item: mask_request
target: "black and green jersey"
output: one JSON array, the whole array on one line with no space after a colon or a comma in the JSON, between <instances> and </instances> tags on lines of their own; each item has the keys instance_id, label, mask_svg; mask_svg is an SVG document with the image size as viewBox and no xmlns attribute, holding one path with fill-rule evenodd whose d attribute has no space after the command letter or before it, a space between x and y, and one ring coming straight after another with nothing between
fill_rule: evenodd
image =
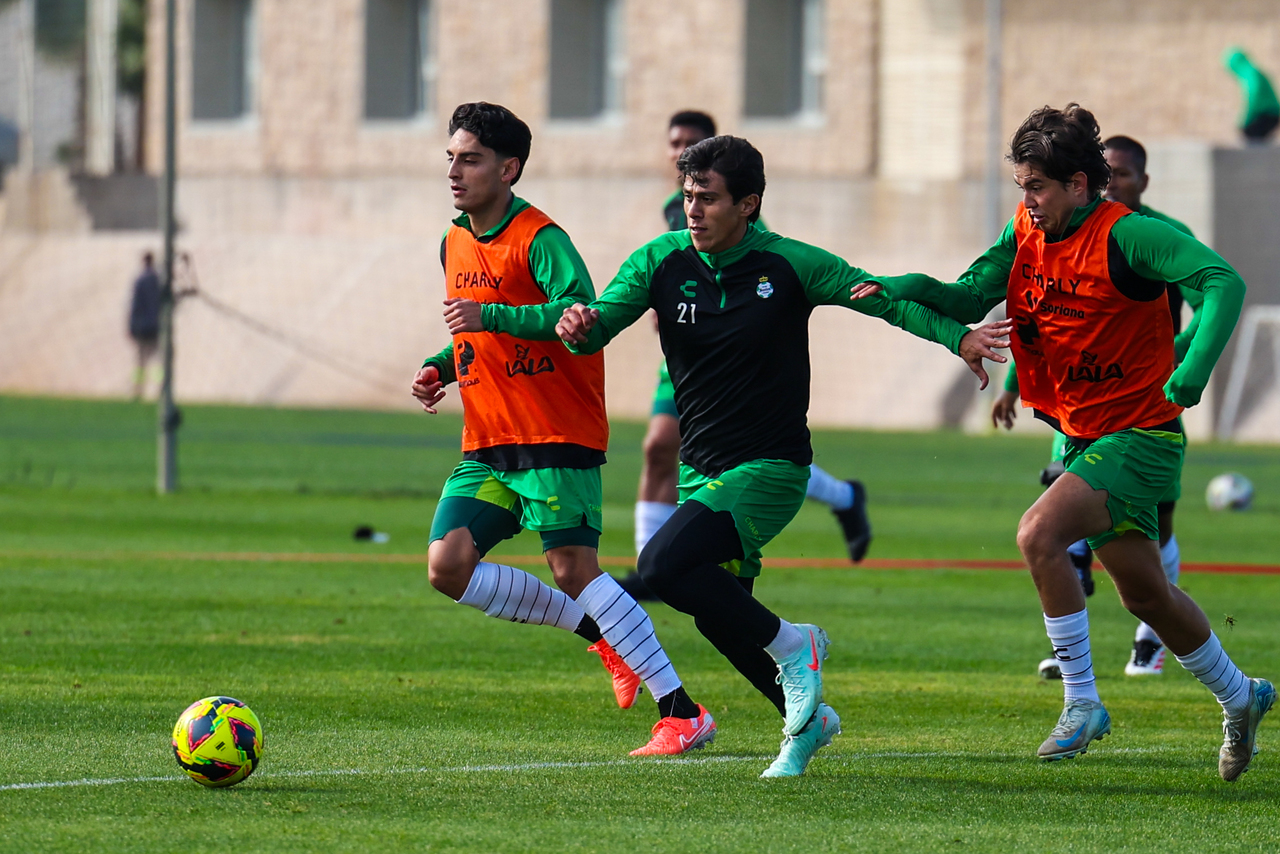
<instances>
[{"instance_id":1,"label":"black and green jersey","mask_svg":"<svg viewBox=\"0 0 1280 854\"><path fill-rule=\"evenodd\" d=\"M596 352L650 308L656 309L662 346L674 386L682 439L681 459L701 473L712 477L751 460L770 459L809 465L813 460L807 421L810 387L808 320L815 305L839 305L877 317L956 352L967 328L917 304L892 302L879 296L852 302L849 290L869 275L831 253L751 225L738 245L716 256L697 252L687 231L668 232L633 253L601 296L590 305L601 313L586 343L569 348L584 353Z\"/></svg>"}]
</instances>

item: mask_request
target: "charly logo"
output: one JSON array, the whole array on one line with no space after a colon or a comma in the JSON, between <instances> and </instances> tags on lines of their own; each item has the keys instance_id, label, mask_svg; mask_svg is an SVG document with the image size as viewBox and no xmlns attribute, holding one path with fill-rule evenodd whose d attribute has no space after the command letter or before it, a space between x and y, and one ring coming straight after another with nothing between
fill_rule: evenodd
<instances>
[{"instance_id":1,"label":"charly logo","mask_svg":"<svg viewBox=\"0 0 1280 854\"><path fill-rule=\"evenodd\" d=\"M774 289L767 276L759 277L756 293L759 298L763 299L767 299L774 293Z\"/></svg>"},{"instance_id":2,"label":"charly logo","mask_svg":"<svg viewBox=\"0 0 1280 854\"><path fill-rule=\"evenodd\" d=\"M1123 379L1124 375L1122 368L1117 362L1104 366L1097 363L1098 355L1087 351L1081 351L1082 364L1068 367L1068 380L1096 383L1112 379Z\"/></svg>"},{"instance_id":3,"label":"charly logo","mask_svg":"<svg viewBox=\"0 0 1280 854\"><path fill-rule=\"evenodd\" d=\"M530 358L530 347L516 344L516 359L506 362L506 371L509 378L521 374L531 376L545 372L555 372L555 367L549 356L543 356L537 359Z\"/></svg>"},{"instance_id":4,"label":"charly logo","mask_svg":"<svg viewBox=\"0 0 1280 854\"><path fill-rule=\"evenodd\" d=\"M459 377L466 377L470 375L470 367L475 360L475 352L473 346L470 341L464 341L461 351L457 356L457 373Z\"/></svg>"}]
</instances>

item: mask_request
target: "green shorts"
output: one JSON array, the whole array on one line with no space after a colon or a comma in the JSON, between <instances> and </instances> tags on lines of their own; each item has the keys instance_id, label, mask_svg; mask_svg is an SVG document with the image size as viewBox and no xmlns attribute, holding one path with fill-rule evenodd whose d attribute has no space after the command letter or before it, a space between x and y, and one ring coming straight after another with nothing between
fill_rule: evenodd
<instances>
[{"instance_id":1,"label":"green shorts","mask_svg":"<svg viewBox=\"0 0 1280 854\"><path fill-rule=\"evenodd\" d=\"M1071 444L1063 433L1055 431L1051 451L1051 461L1064 461ZM1161 504L1177 502L1181 496L1181 482L1180 478L1181 468L1170 489L1161 500ZM1185 449L1185 431L1182 435Z\"/></svg>"},{"instance_id":2,"label":"green shorts","mask_svg":"<svg viewBox=\"0 0 1280 854\"><path fill-rule=\"evenodd\" d=\"M783 530L794 517L804 502L811 468L780 460L753 460L726 471L715 479L705 476L686 464L680 466L678 490L680 503L690 500L697 501L714 511L729 511L733 516L742 546L744 558L726 563L724 567L737 576L748 578L759 576L761 569L761 549Z\"/></svg>"},{"instance_id":3,"label":"green shorts","mask_svg":"<svg viewBox=\"0 0 1280 854\"><path fill-rule=\"evenodd\" d=\"M1174 499L1177 493L1185 449L1184 434L1133 428L1104 436L1082 449L1068 443L1064 459L1067 471L1084 479L1092 488L1108 491L1107 507L1112 521L1112 529L1088 539L1090 547L1096 549L1130 530L1139 530L1152 540L1158 540L1157 505Z\"/></svg>"},{"instance_id":4,"label":"green shorts","mask_svg":"<svg viewBox=\"0 0 1280 854\"><path fill-rule=\"evenodd\" d=\"M482 556L499 542L527 529L542 533L543 550L570 545L597 547L602 526L602 490L600 468L575 469L553 468L501 471L479 462L464 461L456 467L446 482L432 523L430 541L435 542L456 528L468 528Z\"/></svg>"},{"instance_id":5,"label":"green shorts","mask_svg":"<svg viewBox=\"0 0 1280 854\"><path fill-rule=\"evenodd\" d=\"M651 415L667 415L678 418L674 396L674 389L665 360L661 363L658 373L659 380L654 394Z\"/></svg>"}]
</instances>

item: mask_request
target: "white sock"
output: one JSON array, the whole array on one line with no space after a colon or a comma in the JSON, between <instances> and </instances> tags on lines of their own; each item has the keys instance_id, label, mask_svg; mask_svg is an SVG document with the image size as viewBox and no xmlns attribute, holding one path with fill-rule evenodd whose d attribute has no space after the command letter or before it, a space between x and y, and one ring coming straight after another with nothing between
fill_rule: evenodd
<instances>
[{"instance_id":1,"label":"white sock","mask_svg":"<svg viewBox=\"0 0 1280 854\"><path fill-rule=\"evenodd\" d=\"M509 566L482 561L476 567L467 589L457 603L479 609L489 616L514 622L556 626L572 633L583 619L583 610L574 600L561 591L550 587L529 573Z\"/></svg>"},{"instance_id":2,"label":"white sock","mask_svg":"<svg viewBox=\"0 0 1280 854\"><path fill-rule=\"evenodd\" d=\"M794 655L804 647L805 637L793 624L781 619L778 633L773 640L765 647L765 651L776 661L781 661Z\"/></svg>"},{"instance_id":3,"label":"white sock","mask_svg":"<svg viewBox=\"0 0 1280 854\"><path fill-rule=\"evenodd\" d=\"M1180 550L1175 535L1171 535L1169 540L1160 549L1162 565L1167 578L1172 585L1177 586L1180 575Z\"/></svg>"},{"instance_id":4,"label":"white sock","mask_svg":"<svg viewBox=\"0 0 1280 854\"><path fill-rule=\"evenodd\" d=\"M814 499L829 505L833 511L842 511L850 509L853 505L855 500L854 490L851 484L845 481L838 480L820 468L816 465L810 465L811 472L807 490L807 498Z\"/></svg>"},{"instance_id":5,"label":"white sock","mask_svg":"<svg viewBox=\"0 0 1280 854\"><path fill-rule=\"evenodd\" d=\"M644 682L656 701L680 687L682 683L656 636L651 620L642 607L620 587L612 576L603 573L586 586L577 599L578 605L595 621L606 641L623 660Z\"/></svg>"},{"instance_id":6,"label":"white sock","mask_svg":"<svg viewBox=\"0 0 1280 854\"><path fill-rule=\"evenodd\" d=\"M1251 699L1251 686L1249 680L1225 653L1217 636L1211 631L1209 638L1200 648L1186 656L1175 656L1180 664L1189 671L1211 691L1228 713L1238 713L1246 707Z\"/></svg>"},{"instance_id":7,"label":"white sock","mask_svg":"<svg viewBox=\"0 0 1280 854\"><path fill-rule=\"evenodd\" d=\"M634 517L635 523L635 544L636 552L638 555L662 525L674 514L678 505L663 502L643 501L637 501L635 505Z\"/></svg>"},{"instance_id":8,"label":"white sock","mask_svg":"<svg viewBox=\"0 0 1280 854\"><path fill-rule=\"evenodd\" d=\"M1064 688L1064 699L1067 703L1077 699L1100 701L1092 668L1087 609L1060 617L1044 617L1046 631L1054 649L1054 656L1059 662Z\"/></svg>"}]
</instances>

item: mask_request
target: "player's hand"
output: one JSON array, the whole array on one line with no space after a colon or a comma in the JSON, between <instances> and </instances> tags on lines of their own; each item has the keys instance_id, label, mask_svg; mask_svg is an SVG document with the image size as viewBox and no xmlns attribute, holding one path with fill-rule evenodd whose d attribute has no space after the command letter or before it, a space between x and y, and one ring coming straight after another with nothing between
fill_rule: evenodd
<instances>
[{"instance_id":1,"label":"player's hand","mask_svg":"<svg viewBox=\"0 0 1280 854\"><path fill-rule=\"evenodd\" d=\"M1203 391L1203 387L1193 383L1186 382L1184 377L1180 376L1180 372L1175 370L1163 388L1166 399L1179 406L1187 408L1197 405L1200 401Z\"/></svg>"},{"instance_id":2,"label":"player's hand","mask_svg":"<svg viewBox=\"0 0 1280 854\"><path fill-rule=\"evenodd\" d=\"M995 352L994 348L1007 348L1009 344L1009 334L1012 328L1012 320L1006 319L981 326L965 334L960 343L959 352L960 356L980 380L980 390L985 389L989 383L989 377L983 365L983 357L999 363L1007 363L1007 358Z\"/></svg>"},{"instance_id":3,"label":"player's hand","mask_svg":"<svg viewBox=\"0 0 1280 854\"><path fill-rule=\"evenodd\" d=\"M580 303L575 303L564 311L561 318L556 325L556 333L566 344L581 344L586 342L590 331L599 319L599 311L588 307Z\"/></svg>"},{"instance_id":4,"label":"player's hand","mask_svg":"<svg viewBox=\"0 0 1280 854\"><path fill-rule=\"evenodd\" d=\"M991 415L993 426L998 428L1002 425L1008 430L1012 429L1017 414L1019 394L1005 390L997 398L992 408Z\"/></svg>"},{"instance_id":5,"label":"player's hand","mask_svg":"<svg viewBox=\"0 0 1280 854\"><path fill-rule=\"evenodd\" d=\"M444 385L439 378L439 370L433 365L422 367L416 374L411 389L412 395L417 398L425 411L435 415L437 411L435 407L445 396Z\"/></svg>"},{"instance_id":6,"label":"player's hand","mask_svg":"<svg viewBox=\"0 0 1280 854\"><path fill-rule=\"evenodd\" d=\"M868 297L884 291L883 285L870 281L857 284L851 288L850 295L850 300L856 300Z\"/></svg>"},{"instance_id":7,"label":"player's hand","mask_svg":"<svg viewBox=\"0 0 1280 854\"><path fill-rule=\"evenodd\" d=\"M468 332L485 332L481 318L481 305L474 301L459 297L444 300L445 307L443 315L451 335Z\"/></svg>"}]
</instances>

